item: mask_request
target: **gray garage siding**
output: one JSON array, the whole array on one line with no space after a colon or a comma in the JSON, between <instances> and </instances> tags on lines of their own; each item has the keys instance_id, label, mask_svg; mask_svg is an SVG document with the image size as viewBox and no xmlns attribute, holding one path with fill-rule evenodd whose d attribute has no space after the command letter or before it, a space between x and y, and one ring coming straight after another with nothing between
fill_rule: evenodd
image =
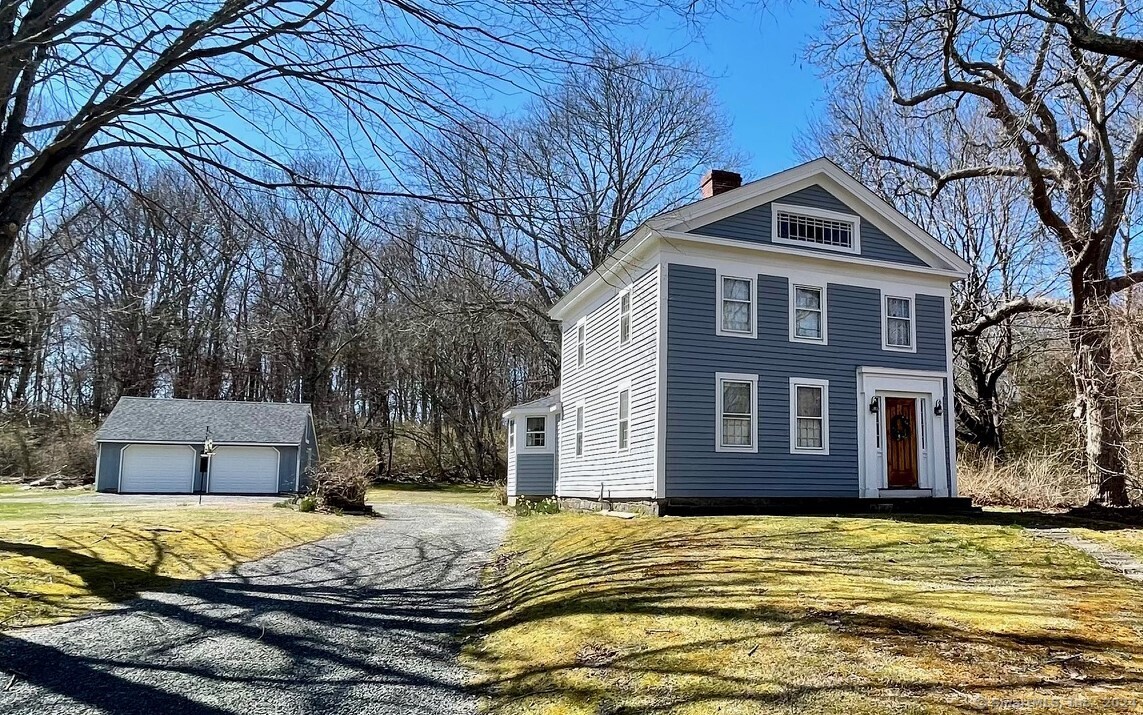
<instances>
[{"instance_id":1,"label":"gray garage siding","mask_svg":"<svg viewBox=\"0 0 1143 715\"><path fill-rule=\"evenodd\" d=\"M555 455L551 453L530 453L524 452L515 454L515 492L509 492L522 496L552 496L555 492Z\"/></svg>"},{"instance_id":2,"label":"gray garage siding","mask_svg":"<svg viewBox=\"0 0 1143 715\"><path fill-rule=\"evenodd\" d=\"M945 372L944 298L936 296L917 295L917 353L901 353L881 350L880 292L875 289L834 284L827 284L828 346L789 342L787 278L758 275L758 339L749 339L715 335L716 272L712 269L671 263L668 274L666 497L858 496L856 370L861 365ZM716 372L758 373L758 453L715 453ZM830 455L805 455L789 453L789 377L829 379Z\"/></svg>"},{"instance_id":3,"label":"gray garage siding","mask_svg":"<svg viewBox=\"0 0 1143 715\"><path fill-rule=\"evenodd\" d=\"M772 208L770 202L692 230L689 233L753 242L772 243ZM863 219L860 223L861 247L861 256L870 259L914 265L926 265L923 261L869 222ZM813 207L853 215L857 214L838 198L819 185L814 185L779 198L777 203ZM809 251L836 255L837 252L807 244L799 247Z\"/></svg>"},{"instance_id":4,"label":"gray garage siding","mask_svg":"<svg viewBox=\"0 0 1143 715\"><path fill-rule=\"evenodd\" d=\"M278 487L280 492L294 492L297 487L296 482L296 478L298 466L298 447L281 446L276 448L280 454L279 465L279 483Z\"/></svg>"}]
</instances>

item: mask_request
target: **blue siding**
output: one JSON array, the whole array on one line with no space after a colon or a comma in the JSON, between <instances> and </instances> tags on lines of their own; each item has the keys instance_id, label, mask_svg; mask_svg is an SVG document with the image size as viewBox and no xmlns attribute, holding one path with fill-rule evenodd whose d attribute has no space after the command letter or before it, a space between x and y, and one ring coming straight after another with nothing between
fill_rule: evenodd
<instances>
[{"instance_id":1,"label":"blue siding","mask_svg":"<svg viewBox=\"0 0 1143 715\"><path fill-rule=\"evenodd\" d=\"M696 234L739 240L772 244L772 205L768 203L689 231ZM861 238L861 256L870 259L913 265L927 265L923 261L869 222L863 219L860 224ZM857 214L839 199L818 184L779 198L778 203L812 207L855 215ZM837 252L807 244L803 247L808 251L837 255Z\"/></svg>"},{"instance_id":2,"label":"blue siding","mask_svg":"<svg viewBox=\"0 0 1143 715\"><path fill-rule=\"evenodd\" d=\"M525 452L518 452L516 456L516 494L523 496L549 496L555 494L555 455L551 453L533 454Z\"/></svg>"},{"instance_id":3,"label":"blue siding","mask_svg":"<svg viewBox=\"0 0 1143 715\"><path fill-rule=\"evenodd\" d=\"M827 287L828 346L790 342L788 338L788 283L785 277L758 275L758 339L716 336L716 272L709 268L671 264L668 273L666 497L697 497L858 496L856 372L859 365L937 371L946 370L944 301L941 296L917 295L917 353L903 353L881 350L880 292L876 289L829 283ZM758 454L715 452L715 372L758 373ZM829 379L830 455L789 454L789 381L791 377Z\"/></svg>"}]
</instances>

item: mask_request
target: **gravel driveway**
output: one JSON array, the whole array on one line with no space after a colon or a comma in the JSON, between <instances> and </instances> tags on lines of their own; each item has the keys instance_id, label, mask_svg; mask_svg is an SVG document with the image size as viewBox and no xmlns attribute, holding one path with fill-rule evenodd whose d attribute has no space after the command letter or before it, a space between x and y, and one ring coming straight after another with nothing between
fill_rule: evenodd
<instances>
[{"instance_id":1,"label":"gravel driveway","mask_svg":"<svg viewBox=\"0 0 1143 715\"><path fill-rule=\"evenodd\" d=\"M17 675L0 674L0 712L7 714L100 713L166 715L329 713L474 713L476 699L463 691L464 670L457 664L458 631L470 618L479 568L500 541L506 522L493 514L458 507L384 506L384 517L344 535L293 549L241 567L237 574L189 584L177 593L147 593L122 609L63 624L0 634L0 669Z\"/></svg>"}]
</instances>

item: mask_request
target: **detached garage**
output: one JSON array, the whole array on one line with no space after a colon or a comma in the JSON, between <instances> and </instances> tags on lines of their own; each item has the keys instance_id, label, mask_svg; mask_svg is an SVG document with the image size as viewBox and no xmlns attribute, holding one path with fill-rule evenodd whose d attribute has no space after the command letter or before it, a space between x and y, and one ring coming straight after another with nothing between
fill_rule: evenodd
<instances>
[{"instance_id":1,"label":"detached garage","mask_svg":"<svg viewBox=\"0 0 1143 715\"><path fill-rule=\"evenodd\" d=\"M272 494L303 491L307 486L307 470L319 457L310 406L302 404L240 402L122 397L96 434L97 449L96 486L98 491L129 493L175 493Z\"/></svg>"}]
</instances>

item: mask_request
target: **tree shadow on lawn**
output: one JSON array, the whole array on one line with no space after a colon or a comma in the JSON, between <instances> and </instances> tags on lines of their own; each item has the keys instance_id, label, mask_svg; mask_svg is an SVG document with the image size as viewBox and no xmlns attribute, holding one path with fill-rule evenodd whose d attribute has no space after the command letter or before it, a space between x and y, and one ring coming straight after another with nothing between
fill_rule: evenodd
<instances>
[{"instance_id":1,"label":"tree shadow on lawn","mask_svg":"<svg viewBox=\"0 0 1143 715\"><path fill-rule=\"evenodd\" d=\"M146 569L108 563L67 549L3 542L0 549L48 560L87 580L93 594L125 603L130 608L0 637L0 668L15 676L12 687L0 691L0 712L36 713L83 705L126 715L168 713L204 715L250 711L251 706L318 712L359 712L388 707L414 713L419 704L402 705L410 687L428 699L455 700L464 691L451 666L460 649L455 635L471 621L471 604L476 592L461 580L471 575L471 545L450 541L413 539L400 544L423 556L421 563L401 564L362 556L351 533L334 541L300 547L287 559L280 554L242 569L240 573L201 582L158 576ZM412 580L411 588L386 586L395 579Z\"/></svg>"},{"instance_id":2,"label":"tree shadow on lawn","mask_svg":"<svg viewBox=\"0 0 1143 715\"><path fill-rule=\"evenodd\" d=\"M483 692L495 698L494 712L514 712L523 700L534 703L552 699L612 713L659 712L714 701L814 708L819 697L884 697L886 709L901 705L901 698L921 698L969 710L1018 690L1089 695L1101 686L1138 688L1140 676L1143 654L1140 638L1124 641L1114 609L1084 628L1059 629L1044 609L1063 607L1038 591L1050 584L1042 551L990 553L991 545L961 554L957 536L933 535L933 542L912 544L922 531L911 529L895 542L876 520L856 526L829 519L790 520L792 527L769 532L751 527L754 517L705 521L680 520L686 534L673 534L658 521L629 531L567 532L513 557L528 565L503 564L491 588L496 602L490 603L473 656L484 664ZM755 651L779 653L807 640L830 647L856 649L842 666L860 671L864 652L897 664L891 669L855 677L813 670L814 654L790 652L790 659L809 656L802 672L778 665L759 678ZM566 652L531 667L519 653L527 644L514 644L512 630L539 638L584 622L582 616L610 618L606 626L595 624L601 642L589 654ZM1110 581L1097 579L1090 583L1072 583L1065 588L1068 602L1106 601ZM686 629L666 636L657 629L692 623L704 635L693 638ZM1018 536L998 530L995 537L997 550ZM633 684L649 681L661 691L641 694Z\"/></svg>"}]
</instances>

